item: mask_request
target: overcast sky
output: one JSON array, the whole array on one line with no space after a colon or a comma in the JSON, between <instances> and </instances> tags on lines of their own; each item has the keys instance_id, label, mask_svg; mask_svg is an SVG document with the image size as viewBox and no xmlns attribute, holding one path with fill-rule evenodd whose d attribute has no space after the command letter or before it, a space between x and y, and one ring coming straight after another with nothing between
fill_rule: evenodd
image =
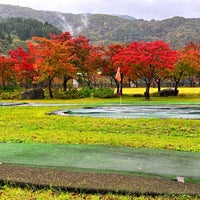
<instances>
[{"instance_id":1,"label":"overcast sky","mask_svg":"<svg viewBox=\"0 0 200 200\"><path fill-rule=\"evenodd\" d=\"M144 19L148 20L155 19L159 20L169 18L176 16L182 16L188 18L200 18L200 0L44 0L0 0L0 4L10 4L28 7L38 10L60 11L66 13L97 13L110 14L119 15L117 14L126 15L130 15L139 19Z\"/></svg>"}]
</instances>

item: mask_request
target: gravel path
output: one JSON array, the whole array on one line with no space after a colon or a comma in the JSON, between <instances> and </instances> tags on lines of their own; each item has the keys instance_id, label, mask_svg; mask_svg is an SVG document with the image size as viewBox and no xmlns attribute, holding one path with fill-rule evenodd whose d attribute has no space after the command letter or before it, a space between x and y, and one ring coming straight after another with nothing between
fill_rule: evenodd
<instances>
[{"instance_id":1,"label":"gravel path","mask_svg":"<svg viewBox=\"0 0 200 200\"><path fill-rule=\"evenodd\" d=\"M122 193L143 194L149 194L153 195L164 194L183 194L194 195L199 194L200 190L200 185L197 184L183 183L173 180L169 180L158 178L151 178L135 176L123 175L110 174L90 173L80 172L42 168L27 167L23 167L0 164L0 180L1 184L10 184L16 186L21 185L19 186L25 187L27 186L35 188L50 188L61 189L71 191L75 191L91 193L99 192L104 193L110 192L124 194Z\"/></svg>"}]
</instances>

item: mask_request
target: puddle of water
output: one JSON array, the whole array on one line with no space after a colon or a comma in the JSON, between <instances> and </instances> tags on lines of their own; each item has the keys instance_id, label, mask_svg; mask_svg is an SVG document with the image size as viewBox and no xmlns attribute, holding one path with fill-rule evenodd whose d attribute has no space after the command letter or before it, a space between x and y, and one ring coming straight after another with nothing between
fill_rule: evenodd
<instances>
[{"instance_id":1,"label":"puddle of water","mask_svg":"<svg viewBox=\"0 0 200 200\"><path fill-rule=\"evenodd\" d=\"M182 104L180 105L145 105L141 106L131 105L112 105L93 107L88 107L69 109L60 110L52 112L48 114L56 114L66 116L84 116L97 117L102 118L100 117L113 118L173 118L196 119L200 119L200 105L186 105ZM21 102L13 103L15 102L7 103L0 102L0 106L55 106L67 106L78 105L76 104L53 104L33 103L27 103Z\"/></svg>"},{"instance_id":2,"label":"puddle of water","mask_svg":"<svg viewBox=\"0 0 200 200\"><path fill-rule=\"evenodd\" d=\"M125 105L123 106L113 106L91 107L78 108L62 110L52 112L51 114L55 114L67 116L83 116L98 117L119 118L181 118L196 119L200 119L200 107L198 106L181 105L159 106L129 106Z\"/></svg>"}]
</instances>

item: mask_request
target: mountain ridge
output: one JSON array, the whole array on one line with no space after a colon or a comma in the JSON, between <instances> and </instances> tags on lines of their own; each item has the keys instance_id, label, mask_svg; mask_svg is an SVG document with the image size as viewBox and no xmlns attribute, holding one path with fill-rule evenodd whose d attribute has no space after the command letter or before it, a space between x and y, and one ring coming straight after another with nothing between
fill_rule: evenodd
<instances>
[{"instance_id":1,"label":"mountain ridge","mask_svg":"<svg viewBox=\"0 0 200 200\"><path fill-rule=\"evenodd\" d=\"M119 43L129 43L135 40L142 40L147 41L158 40L162 40L168 43L174 47L172 48L180 48L187 44L191 41L198 42L200 33L200 18L186 18L177 16L172 18L161 20L152 20L148 21L143 19L137 19L131 16L123 15L94 14L88 13L73 14L71 13L64 13L55 11L51 11L35 10L31 8L11 5L0 4L0 18L6 18L15 17L30 18L38 20L44 23L47 22L58 28L58 29L62 31L66 31L70 32L74 37L80 34L85 36L90 39L92 43L100 45L102 44Z\"/></svg>"}]
</instances>

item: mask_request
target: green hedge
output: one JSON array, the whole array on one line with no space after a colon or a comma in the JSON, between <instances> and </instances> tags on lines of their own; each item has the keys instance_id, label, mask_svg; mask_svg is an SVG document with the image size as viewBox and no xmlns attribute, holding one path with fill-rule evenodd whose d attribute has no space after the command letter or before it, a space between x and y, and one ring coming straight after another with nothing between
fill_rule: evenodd
<instances>
[{"instance_id":1,"label":"green hedge","mask_svg":"<svg viewBox=\"0 0 200 200\"><path fill-rule=\"evenodd\" d=\"M93 97L102 98L110 98L114 97L114 90L110 88L100 88L98 89L94 89L93 92Z\"/></svg>"}]
</instances>

